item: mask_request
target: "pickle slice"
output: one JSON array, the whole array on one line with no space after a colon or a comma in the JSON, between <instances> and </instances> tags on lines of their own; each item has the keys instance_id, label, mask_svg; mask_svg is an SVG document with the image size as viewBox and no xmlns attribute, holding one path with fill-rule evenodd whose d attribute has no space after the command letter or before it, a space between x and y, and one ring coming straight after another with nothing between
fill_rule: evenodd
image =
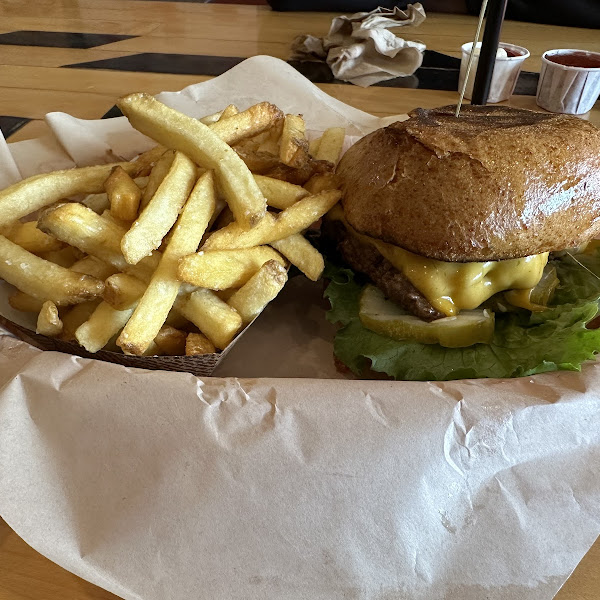
<instances>
[{"instance_id":1,"label":"pickle slice","mask_svg":"<svg viewBox=\"0 0 600 600\"><path fill-rule=\"evenodd\" d=\"M546 265L541 278L536 287L530 290L511 290L504 293L505 300L514 306L527 309L533 312L545 311L559 283L555 267L550 265Z\"/></svg>"},{"instance_id":2,"label":"pickle slice","mask_svg":"<svg viewBox=\"0 0 600 600\"><path fill-rule=\"evenodd\" d=\"M494 328L494 314L486 309L482 309L463 311L457 316L443 318L431 322L427 322L409 314L392 301L387 300L381 291L373 285L367 285L361 293L359 304L359 317L363 325L368 329L378 334L398 340L413 340L427 344L439 344L445 347L466 347L478 343L491 343Z\"/></svg>"}]
</instances>

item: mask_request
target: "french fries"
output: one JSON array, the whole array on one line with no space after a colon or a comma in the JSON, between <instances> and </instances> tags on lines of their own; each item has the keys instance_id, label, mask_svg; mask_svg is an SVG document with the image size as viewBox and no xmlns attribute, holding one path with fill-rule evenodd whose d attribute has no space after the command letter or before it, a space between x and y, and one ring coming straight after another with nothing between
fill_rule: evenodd
<instances>
[{"instance_id":1,"label":"french fries","mask_svg":"<svg viewBox=\"0 0 600 600\"><path fill-rule=\"evenodd\" d=\"M260 224L248 231L243 231L237 222L232 223L226 227L217 231L211 235L203 246L203 250L212 250L238 248L246 248L266 244L283 239L304 230L320 218L327 212L339 201L342 193L338 190L328 190L319 194L303 198L276 216L268 213Z\"/></svg>"},{"instance_id":2,"label":"french fries","mask_svg":"<svg viewBox=\"0 0 600 600\"><path fill-rule=\"evenodd\" d=\"M308 151L309 147L305 134L305 123L301 116L287 114L285 118L284 122L279 155L281 162L288 166L297 167L306 162L308 158Z\"/></svg>"},{"instance_id":3,"label":"french fries","mask_svg":"<svg viewBox=\"0 0 600 600\"><path fill-rule=\"evenodd\" d=\"M56 306L53 302L48 300L49 301L44 302L40 310L37 321L36 333L52 337L58 336L63 331L63 324L59 316L58 308Z\"/></svg>"},{"instance_id":4,"label":"french fries","mask_svg":"<svg viewBox=\"0 0 600 600\"><path fill-rule=\"evenodd\" d=\"M101 302L101 299L96 299L78 304L69 309L62 319L63 323L63 330L60 336L61 339L67 341L76 341L75 333L80 326L89 319Z\"/></svg>"},{"instance_id":5,"label":"french fries","mask_svg":"<svg viewBox=\"0 0 600 600\"><path fill-rule=\"evenodd\" d=\"M123 327L127 323L133 312L133 308L126 309L120 311L115 309L106 302L101 302L87 320L78 327L75 332L75 337L78 343L89 352L94 353L102 349Z\"/></svg>"},{"instance_id":6,"label":"french fries","mask_svg":"<svg viewBox=\"0 0 600 600\"><path fill-rule=\"evenodd\" d=\"M180 260L177 272L179 279L200 287L216 290L224 290L230 288L238 288L245 284L267 261L274 260L283 265L286 261L274 250L265 246L260 246L246 249L221 250L201 252L185 256Z\"/></svg>"},{"instance_id":7,"label":"french fries","mask_svg":"<svg viewBox=\"0 0 600 600\"><path fill-rule=\"evenodd\" d=\"M207 126L197 120L182 114L168 107L146 94L133 94L120 99L117 104L123 113L135 128L163 144L180 151L202 167L215 170L219 186L242 229L248 229L257 224L263 217L266 211L266 201L248 169L232 148Z\"/></svg>"},{"instance_id":8,"label":"french fries","mask_svg":"<svg viewBox=\"0 0 600 600\"><path fill-rule=\"evenodd\" d=\"M336 165L340 157L344 141L345 133L344 128L334 127L326 130L320 139L314 155L317 160L322 160Z\"/></svg>"},{"instance_id":9,"label":"french fries","mask_svg":"<svg viewBox=\"0 0 600 600\"><path fill-rule=\"evenodd\" d=\"M195 356L214 353L216 349L213 343L205 336L199 333L189 333L185 341L185 356Z\"/></svg>"},{"instance_id":10,"label":"french fries","mask_svg":"<svg viewBox=\"0 0 600 600\"><path fill-rule=\"evenodd\" d=\"M256 135L275 125L277 121L283 118L283 113L275 106L267 102L263 102L252 106L246 110L230 116L225 114L226 109L217 122L209 126L211 130L221 138L226 144L233 145L242 140Z\"/></svg>"},{"instance_id":11,"label":"french fries","mask_svg":"<svg viewBox=\"0 0 600 600\"><path fill-rule=\"evenodd\" d=\"M323 257L316 248L300 234L295 234L286 238L276 241L269 244L286 258L312 281L317 281L323 272L325 266Z\"/></svg>"},{"instance_id":12,"label":"french fries","mask_svg":"<svg viewBox=\"0 0 600 600\"><path fill-rule=\"evenodd\" d=\"M76 304L101 295L105 284L102 281L90 276L77 273L43 259L25 250L2 236L0 237L0 277L23 292L39 299L50 300L58 305Z\"/></svg>"},{"instance_id":13,"label":"french fries","mask_svg":"<svg viewBox=\"0 0 600 600\"><path fill-rule=\"evenodd\" d=\"M9 305L13 308L20 311L38 313L42 308L45 301L25 293L18 290L8 298Z\"/></svg>"},{"instance_id":14,"label":"french fries","mask_svg":"<svg viewBox=\"0 0 600 600\"><path fill-rule=\"evenodd\" d=\"M133 161L134 175L137 178L147 176L155 165L167 150L165 147L158 145L141 154ZM137 180L136 183L140 183Z\"/></svg>"},{"instance_id":15,"label":"french fries","mask_svg":"<svg viewBox=\"0 0 600 600\"><path fill-rule=\"evenodd\" d=\"M175 328L169 325L165 325L160 330L154 340L154 343L159 347L163 354L170 355L186 355L186 347L188 334L184 331Z\"/></svg>"},{"instance_id":16,"label":"french fries","mask_svg":"<svg viewBox=\"0 0 600 600\"><path fill-rule=\"evenodd\" d=\"M259 315L268 303L276 297L287 281L287 272L280 262L273 260L269 260L261 267L255 275L235 293L230 297L227 303L236 310L242 319L242 323L246 325Z\"/></svg>"},{"instance_id":17,"label":"french fries","mask_svg":"<svg viewBox=\"0 0 600 600\"><path fill-rule=\"evenodd\" d=\"M93 256L89 255L73 264L70 268L72 271L85 274L90 275L99 279L105 280L116 272L115 268L109 264L105 263Z\"/></svg>"},{"instance_id":18,"label":"french fries","mask_svg":"<svg viewBox=\"0 0 600 600\"><path fill-rule=\"evenodd\" d=\"M125 326L116 343L125 353L143 355L162 327L177 297L181 282L177 278L177 268L179 261L183 256L196 251L215 208L215 195L212 171L207 171L199 179L189 197L159 264L133 314ZM152 200L145 212L149 211L152 205Z\"/></svg>"},{"instance_id":19,"label":"french fries","mask_svg":"<svg viewBox=\"0 0 600 600\"><path fill-rule=\"evenodd\" d=\"M65 244L49 235L45 234L37 228L37 221L31 221L23 223L17 222L11 226L7 226L1 233L8 239L26 250L35 254L59 250L63 248Z\"/></svg>"},{"instance_id":20,"label":"french fries","mask_svg":"<svg viewBox=\"0 0 600 600\"><path fill-rule=\"evenodd\" d=\"M91 210L82 205L74 203L60 205L44 213L37 224L44 232L48 233L78 249L111 265L119 271L127 272L139 277L144 280L148 280L157 266L160 254L155 253L145 258L136 265L129 264L125 259L121 251L121 240L126 230L120 226L98 215Z\"/></svg>"},{"instance_id":21,"label":"french fries","mask_svg":"<svg viewBox=\"0 0 600 600\"><path fill-rule=\"evenodd\" d=\"M129 264L136 264L160 246L162 240L176 221L180 211L187 199L196 177L196 167L184 154L177 152L169 171L153 196L139 217L123 237L121 243L121 249L125 258Z\"/></svg>"},{"instance_id":22,"label":"french fries","mask_svg":"<svg viewBox=\"0 0 600 600\"><path fill-rule=\"evenodd\" d=\"M308 190L300 186L289 183L283 180L273 178L255 174L254 178L265 197L268 205L274 208L283 210L293 205L294 203L310 194Z\"/></svg>"},{"instance_id":23,"label":"french fries","mask_svg":"<svg viewBox=\"0 0 600 600\"><path fill-rule=\"evenodd\" d=\"M27 215L62 199L79 194L99 193L104 191L104 182L116 164L107 164L98 166L84 167L77 169L59 171L33 176L11 186L0 193L0 227L10 224ZM136 172L133 163L118 163L127 172Z\"/></svg>"},{"instance_id":24,"label":"french fries","mask_svg":"<svg viewBox=\"0 0 600 600\"><path fill-rule=\"evenodd\" d=\"M163 153L150 174L141 199L140 210L143 210L157 191L160 185L170 170L175 157L175 152L171 150Z\"/></svg>"},{"instance_id":25,"label":"french fries","mask_svg":"<svg viewBox=\"0 0 600 600\"><path fill-rule=\"evenodd\" d=\"M142 192L133 179L124 171L122 167L116 166L107 179L104 185L110 205L110 212L113 217L120 220L128 221L132 221L137 217L140 201L142 196Z\"/></svg>"},{"instance_id":26,"label":"french fries","mask_svg":"<svg viewBox=\"0 0 600 600\"><path fill-rule=\"evenodd\" d=\"M108 277L105 281L103 296L104 301L117 310L124 310L136 305L139 300L146 290L147 285L139 279L125 273L117 273Z\"/></svg>"},{"instance_id":27,"label":"french fries","mask_svg":"<svg viewBox=\"0 0 600 600\"><path fill-rule=\"evenodd\" d=\"M308 145L305 122L300 115L286 115L274 105L264 101L240 112L234 105L201 119L192 119L141 93L120 99L119 106L135 128L155 139L157 145L128 162L73 169L35 176L0 192L0 276L18 289L7 299L13 308L37 315L37 333L76 342L93 354L105 348L139 356L164 355L199 356L221 351L279 294L287 279L287 266L294 263L310 280L318 280L324 268L323 257L302 234L341 198L332 168L339 158L344 137L343 130L334 127Z\"/></svg>"},{"instance_id":28,"label":"french fries","mask_svg":"<svg viewBox=\"0 0 600 600\"><path fill-rule=\"evenodd\" d=\"M222 300L212 290L200 289L191 294L188 299L178 304L177 309L189 320L213 343L216 348L225 349L243 325L242 318L237 311Z\"/></svg>"}]
</instances>

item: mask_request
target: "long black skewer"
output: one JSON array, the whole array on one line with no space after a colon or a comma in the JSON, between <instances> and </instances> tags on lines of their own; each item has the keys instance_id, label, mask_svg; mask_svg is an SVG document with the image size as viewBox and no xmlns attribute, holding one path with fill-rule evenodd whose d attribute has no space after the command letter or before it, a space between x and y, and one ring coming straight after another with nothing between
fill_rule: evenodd
<instances>
[{"instance_id":1,"label":"long black skewer","mask_svg":"<svg viewBox=\"0 0 600 600\"><path fill-rule=\"evenodd\" d=\"M473 90L471 104L476 105L485 105L488 99L502 27L507 4L507 0L489 0L486 22Z\"/></svg>"}]
</instances>

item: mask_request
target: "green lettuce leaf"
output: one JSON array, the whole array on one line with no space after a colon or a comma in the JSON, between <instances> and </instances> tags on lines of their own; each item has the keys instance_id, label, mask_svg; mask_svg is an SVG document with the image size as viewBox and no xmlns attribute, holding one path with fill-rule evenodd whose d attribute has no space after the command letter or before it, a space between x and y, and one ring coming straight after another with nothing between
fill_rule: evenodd
<instances>
[{"instance_id":1,"label":"green lettuce leaf","mask_svg":"<svg viewBox=\"0 0 600 600\"><path fill-rule=\"evenodd\" d=\"M325 274L330 281L325 293L331 304L327 319L341 325L334 342L334 354L359 377L367 377L370 370L384 373L398 380L446 380L468 378L503 378L525 376L556 370L580 370L582 363L593 358L600 349L600 330L587 329L586 324L597 315L600 290L600 252L595 252L588 255L576 255L585 269L568 255L553 261L560 283L550 308L540 314L522 310L505 314L497 313L494 337L491 344L479 344L466 348L444 348L438 345L427 345L411 341L397 341L375 333L363 327L358 316L358 301L362 287L351 270L328 264Z\"/></svg>"}]
</instances>

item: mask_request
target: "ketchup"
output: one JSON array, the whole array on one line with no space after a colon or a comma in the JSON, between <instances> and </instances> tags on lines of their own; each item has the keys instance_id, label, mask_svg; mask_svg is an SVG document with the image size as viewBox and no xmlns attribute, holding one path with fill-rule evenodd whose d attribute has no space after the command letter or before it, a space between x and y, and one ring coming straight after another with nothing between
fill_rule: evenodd
<instances>
[{"instance_id":1,"label":"ketchup","mask_svg":"<svg viewBox=\"0 0 600 600\"><path fill-rule=\"evenodd\" d=\"M548 55L547 54L546 59L557 64L574 67L587 68L600 68L600 56L596 55L591 55L584 52L576 52L571 52L562 54Z\"/></svg>"},{"instance_id":2,"label":"ketchup","mask_svg":"<svg viewBox=\"0 0 600 600\"><path fill-rule=\"evenodd\" d=\"M521 54L511 49L504 47L503 48L506 52L508 57L511 57L522 56Z\"/></svg>"}]
</instances>

